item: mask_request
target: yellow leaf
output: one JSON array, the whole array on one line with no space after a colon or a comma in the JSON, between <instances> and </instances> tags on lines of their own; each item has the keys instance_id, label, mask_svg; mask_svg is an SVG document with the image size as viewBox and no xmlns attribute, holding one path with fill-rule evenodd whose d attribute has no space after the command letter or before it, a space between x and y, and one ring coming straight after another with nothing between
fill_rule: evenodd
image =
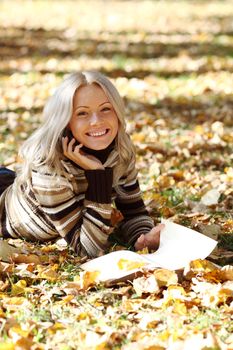
<instances>
[{"instance_id":1,"label":"yellow leaf","mask_svg":"<svg viewBox=\"0 0 233 350\"><path fill-rule=\"evenodd\" d=\"M81 271L79 276L77 276L74 278L74 282L77 282L81 290L85 290L91 286L92 285L96 284L98 281L98 277L100 273L99 271Z\"/></svg>"},{"instance_id":2,"label":"yellow leaf","mask_svg":"<svg viewBox=\"0 0 233 350\"><path fill-rule=\"evenodd\" d=\"M25 293L25 290L27 286L27 284L25 280L19 280L17 283L12 285L11 292L12 295L19 295Z\"/></svg>"},{"instance_id":3,"label":"yellow leaf","mask_svg":"<svg viewBox=\"0 0 233 350\"><path fill-rule=\"evenodd\" d=\"M144 255L145 254L149 254L149 252L148 247L145 247L141 250L137 251L137 254Z\"/></svg>"},{"instance_id":4,"label":"yellow leaf","mask_svg":"<svg viewBox=\"0 0 233 350\"><path fill-rule=\"evenodd\" d=\"M15 350L31 350L32 348L33 342L31 337L29 338L21 337L16 341L15 346Z\"/></svg>"},{"instance_id":5,"label":"yellow leaf","mask_svg":"<svg viewBox=\"0 0 233 350\"><path fill-rule=\"evenodd\" d=\"M103 343L97 345L94 349L97 350L110 350L108 343L104 341Z\"/></svg>"},{"instance_id":6,"label":"yellow leaf","mask_svg":"<svg viewBox=\"0 0 233 350\"><path fill-rule=\"evenodd\" d=\"M4 311L0 308L0 318L5 318L6 315L5 315Z\"/></svg>"},{"instance_id":7,"label":"yellow leaf","mask_svg":"<svg viewBox=\"0 0 233 350\"><path fill-rule=\"evenodd\" d=\"M157 345L153 345L149 346L143 349L148 350L165 350L165 348Z\"/></svg>"},{"instance_id":8,"label":"yellow leaf","mask_svg":"<svg viewBox=\"0 0 233 350\"><path fill-rule=\"evenodd\" d=\"M179 286L171 285L163 292L164 296L163 305L165 308L170 305L173 305L176 301L177 300L183 300L186 295L186 293L183 287Z\"/></svg>"},{"instance_id":9,"label":"yellow leaf","mask_svg":"<svg viewBox=\"0 0 233 350\"><path fill-rule=\"evenodd\" d=\"M70 294L70 295L65 296L62 300L58 302L58 304L65 305L69 303L70 301L74 299L74 295Z\"/></svg>"},{"instance_id":10,"label":"yellow leaf","mask_svg":"<svg viewBox=\"0 0 233 350\"><path fill-rule=\"evenodd\" d=\"M204 132L204 129L202 125L197 125L194 129L195 132L201 135L204 134L205 130Z\"/></svg>"},{"instance_id":11,"label":"yellow leaf","mask_svg":"<svg viewBox=\"0 0 233 350\"><path fill-rule=\"evenodd\" d=\"M201 273L207 273L215 271L218 268L214 264L207 260L196 259L196 260L191 261L186 267L184 270L184 275L186 279L191 280L196 274Z\"/></svg>"},{"instance_id":12,"label":"yellow leaf","mask_svg":"<svg viewBox=\"0 0 233 350\"><path fill-rule=\"evenodd\" d=\"M159 286L160 287L165 286L174 285L178 283L178 278L177 274L173 271L164 269L156 269L153 273L154 276Z\"/></svg>"},{"instance_id":13,"label":"yellow leaf","mask_svg":"<svg viewBox=\"0 0 233 350\"><path fill-rule=\"evenodd\" d=\"M135 142L144 142L146 137L145 133L141 132L137 133L134 133L131 137L134 143Z\"/></svg>"},{"instance_id":14,"label":"yellow leaf","mask_svg":"<svg viewBox=\"0 0 233 350\"><path fill-rule=\"evenodd\" d=\"M178 285L174 286L176 285L172 286L169 286L167 290L169 294L173 295L176 298L177 295L181 295L185 296L186 294L186 293L183 287Z\"/></svg>"},{"instance_id":15,"label":"yellow leaf","mask_svg":"<svg viewBox=\"0 0 233 350\"><path fill-rule=\"evenodd\" d=\"M179 300L176 300L173 305L173 312L179 315L186 315L187 313L187 309L185 303Z\"/></svg>"},{"instance_id":16,"label":"yellow leaf","mask_svg":"<svg viewBox=\"0 0 233 350\"><path fill-rule=\"evenodd\" d=\"M20 337L24 337L27 338L29 336L30 332L30 330L24 330L19 326L13 326L15 327L11 327L9 331L9 335L11 338L15 338L16 336Z\"/></svg>"},{"instance_id":17,"label":"yellow leaf","mask_svg":"<svg viewBox=\"0 0 233 350\"><path fill-rule=\"evenodd\" d=\"M233 290L232 290L228 288L223 288L219 291L218 295L219 299L219 302L224 303L229 299L230 301L233 297Z\"/></svg>"},{"instance_id":18,"label":"yellow leaf","mask_svg":"<svg viewBox=\"0 0 233 350\"><path fill-rule=\"evenodd\" d=\"M141 261L135 261L124 259L120 259L117 264L120 270L130 271L131 270L135 269L140 268L146 265L146 263Z\"/></svg>"},{"instance_id":19,"label":"yellow leaf","mask_svg":"<svg viewBox=\"0 0 233 350\"><path fill-rule=\"evenodd\" d=\"M38 271L38 275L37 277L51 281L55 281L59 279L59 275L58 274L55 270L57 269L57 265L55 265L51 267L47 267L40 265L37 266Z\"/></svg>"},{"instance_id":20,"label":"yellow leaf","mask_svg":"<svg viewBox=\"0 0 233 350\"><path fill-rule=\"evenodd\" d=\"M0 350L15 350L15 345L12 343L10 343L6 342L8 343L2 342L0 344Z\"/></svg>"},{"instance_id":21,"label":"yellow leaf","mask_svg":"<svg viewBox=\"0 0 233 350\"><path fill-rule=\"evenodd\" d=\"M57 332L55 331L61 330L66 328L62 323L58 322L56 322L53 326L49 327L48 332L49 334L53 334Z\"/></svg>"},{"instance_id":22,"label":"yellow leaf","mask_svg":"<svg viewBox=\"0 0 233 350\"><path fill-rule=\"evenodd\" d=\"M163 341L169 340L168 339L170 336L170 332L167 330L165 330L159 334L158 337Z\"/></svg>"},{"instance_id":23,"label":"yellow leaf","mask_svg":"<svg viewBox=\"0 0 233 350\"><path fill-rule=\"evenodd\" d=\"M22 305L27 299L23 297L13 297L11 298L10 298L7 300L7 304L10 305Z\"/></svg>"},{"instance_id":24,"label":"yellow leaf","mask_svg":"<svg viewBox=\"0 0 233 350\"><path fill-rule=\"evenodd\" d=\"M122 306L124 310L128 312L137 311L140 309L142 304L140 299L125 299L125 297L122 301Z\"/></svg>"},{"instance_id":25,"label":"yellow leaf","mask_svg":"<svg viewBox=\"0 0 233 350\"><path fill-rule=\"evenodd\" d=\"M78 321L85 320L85 319L89 319L90 318L90 314L86 312L81 312L83 313L78 314L76 318Z\"/></svg>"}]
</instances>

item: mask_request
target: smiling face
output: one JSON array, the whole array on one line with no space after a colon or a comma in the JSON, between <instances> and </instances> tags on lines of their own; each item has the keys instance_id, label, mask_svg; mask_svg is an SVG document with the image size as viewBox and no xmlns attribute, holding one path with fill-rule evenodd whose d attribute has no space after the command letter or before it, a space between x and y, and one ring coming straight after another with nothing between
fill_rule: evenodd
<instances>
[{"instance_id":1,"label":"smiling face","mask_svg":"<svg viewBox=\"0 0 233 350\"><path fill-rule=\"evenodd\" d=\"M118 118L113 107L102 88L96 84L90 84L92 85L81 86L76 92L73 99L73 112L69 124L72 133L76 140L88 148L95 150L100 150L104 149L110 145L116 136L118 131Z\"/></svg>"}]
</instances>

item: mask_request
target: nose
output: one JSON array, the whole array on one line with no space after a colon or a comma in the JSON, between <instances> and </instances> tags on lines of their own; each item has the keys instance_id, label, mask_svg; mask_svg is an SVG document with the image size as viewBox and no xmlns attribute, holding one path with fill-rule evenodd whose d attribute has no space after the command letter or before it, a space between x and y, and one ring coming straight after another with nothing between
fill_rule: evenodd
<instances>
[{"instance_id":1,"label":"nose","mask_svg":"<svg viewBox=\"0 0 233 350\"><path fill-rule=\"evenodd\" d=\"M90 121L90 125L95 125L99 123L100 119L97 113L93 113L91 116Z\"/></svg>"}]
</instances>

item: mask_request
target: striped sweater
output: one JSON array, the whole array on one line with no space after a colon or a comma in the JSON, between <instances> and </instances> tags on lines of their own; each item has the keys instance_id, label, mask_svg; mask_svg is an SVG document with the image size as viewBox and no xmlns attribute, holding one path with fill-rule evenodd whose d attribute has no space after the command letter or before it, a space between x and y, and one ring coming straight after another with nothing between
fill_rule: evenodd
<instances>
[{"instance_id":1,"label":"striped sweater","mask_svg":"<svg viewBox=\"0 0 233 350\"><path fill-rule=\"evenodd\" d=\"M95 257L108 248L110 244L108 239L110 234L114 229L111 224L112 203L115 203L116 208L121 212L124 218L117 228L117 234L120 235L119 239L132 245L141 234L149 232L153 226L153 221L148 215L143 202L138 184L136 171L134 167L130 170L126 169L122 172L122 176L114 184L114 175L115 167L107 167L103 170L91 170L85 171L68 160L62 160L64 170L63 174L54 176L52 169L46 165L32 169L31 178L23 185L17 187L17 177L13 184L5 190L0 199L0 235L5 238L23 238L34 241L47 241L59 237L63 237L76 253L82 256L87 255L91 257Z\"/></svg>"}]
</instances>

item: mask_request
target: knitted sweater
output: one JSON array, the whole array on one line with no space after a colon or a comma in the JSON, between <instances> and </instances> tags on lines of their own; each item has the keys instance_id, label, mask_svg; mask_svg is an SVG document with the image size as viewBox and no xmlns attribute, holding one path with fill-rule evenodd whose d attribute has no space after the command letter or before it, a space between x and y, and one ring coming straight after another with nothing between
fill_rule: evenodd
<instances>
[{"instance_id":1,"label":"knitted sweater","mask_svg":"<svg viewBox=\"0 0 233 350\"><path fill-rule=\"evenodd\" d=\"M134 167L130 170L126 167L120 178L114 184L114 173L118 164L105 161L105 170L84 170L76 166L68 160L62 160L64 170L63 174L54 176L53 169L46 165L32 169L31 178L23 185L17 187L17 179L2 195L0 199L0 235L5 238L23 238L34 241L46 241L62 236L74 250L81 256L85 255L95 257L108 248L110 244L108 240L109 235L114 229L111 224L112 202L120 210L124 218L117 230L120 239L130 244L134 243L140 234L149 232L153 226L153 221L148 215L143 202L138 184L136 171Z\"/></svg>"}]
</instances>

